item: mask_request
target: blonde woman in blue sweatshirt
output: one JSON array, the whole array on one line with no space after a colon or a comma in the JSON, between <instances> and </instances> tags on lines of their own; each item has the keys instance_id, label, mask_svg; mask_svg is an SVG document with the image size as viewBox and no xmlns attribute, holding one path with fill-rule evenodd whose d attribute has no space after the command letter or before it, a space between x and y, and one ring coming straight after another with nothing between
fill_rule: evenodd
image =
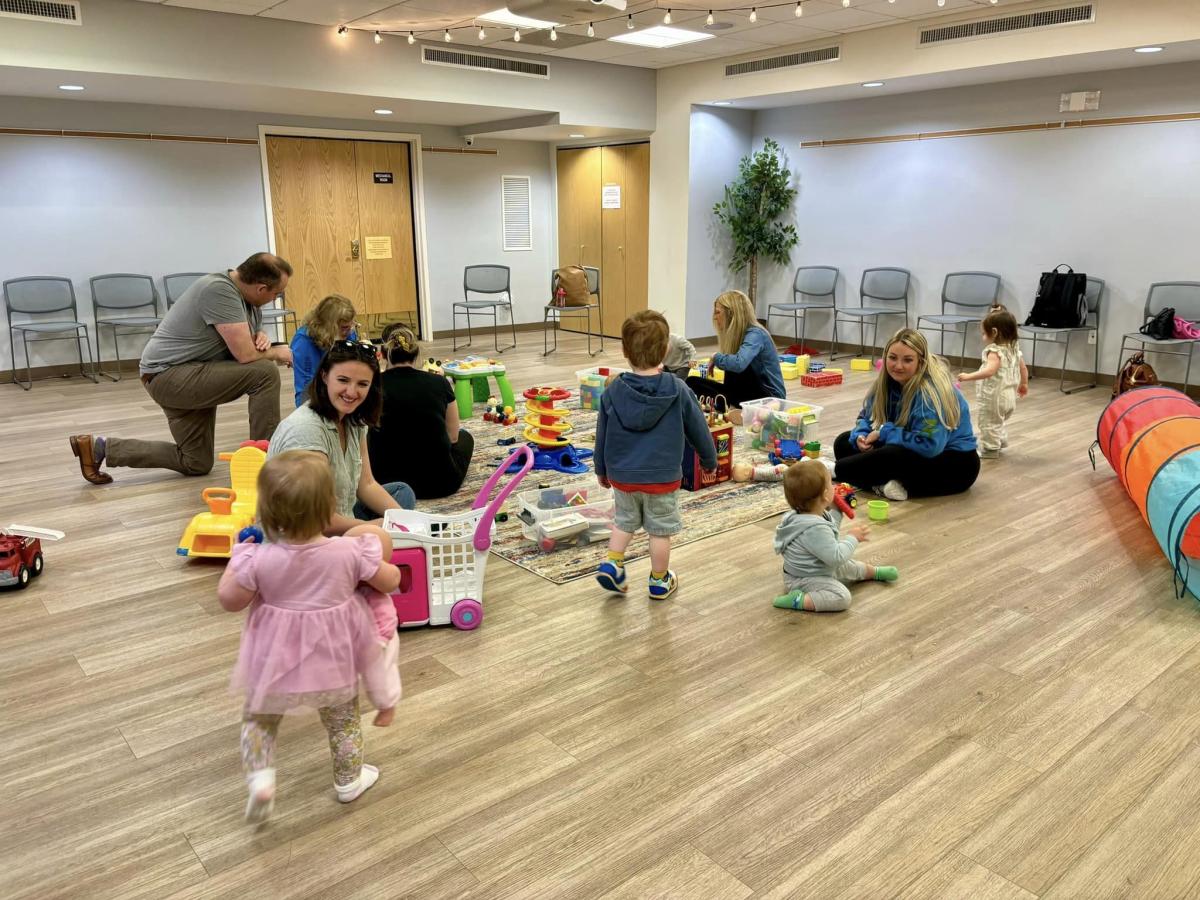
<instances>
[{"instance_id":1,"label":"blonde woman in blue sweatshirt","mask_svg":"<svg viewBox=\"0 0 1200 900\"><path fill-rule=\"evenodd\" d=\"M900 502L911 496L936 496L960 493L970 488L978 477L980 464L967 401L957 388L943 359L930 354L925 337L915 329L903 328L889 339L878 378L867 394L855 428L835 439L836 479Z\"/></svg>"}]
</instances>

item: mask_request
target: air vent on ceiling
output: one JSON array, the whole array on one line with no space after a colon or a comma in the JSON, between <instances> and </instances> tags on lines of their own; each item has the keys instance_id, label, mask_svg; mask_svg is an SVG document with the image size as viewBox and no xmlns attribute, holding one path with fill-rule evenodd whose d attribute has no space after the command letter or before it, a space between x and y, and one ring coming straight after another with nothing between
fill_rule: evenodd
<instances>
[{"instance_id":1,"label":"air vent on ceiling","mask_svg":"<svg viewBox=\"0 0 1200 900\"><path fill-rule=\"evenodd\" d=\"M725 66L725 76L729 77L777 70L787 68L838 61L840 57L840 46L835 46L803 51L767 58L753 60Z\"/></svg>"},{"instance_id":2,"label":"air vent on ceiling","mask_svg":"<svg viewBox=\"0 0 1200 900\"><path fill-rule=\"evenodd\" d=\"M527 176L506 176L502 177L502 211L503 251L525 251L532 250L531 192L531 179Z\"/></svg>"},{"instance_id":3,"label":"air vent on ceiling","mask_svg":"<svg viewBox=\"0 0 1200 900\"><path fill-rule=\"evenodd\" d=\"M81 25L81 4L72 0L64 2L50 2L50 0L0 0L0 17L15 18L62 24Z\"/></svg>"},{"instance_id":4,"label":"air vent on ceiling","mask_svg":"<svg viewBox=\"0 0 1200 900\"><path fill-rule=\"evenodd\" d=\"M422 50L422 63L427 64L463 68L546 79L549 79L549 66L545 64L499 56L484 55L479 53L451 50L426 46Z\"/></svg>"},{"instance_id":5,"label":"air vent on ceiling","mask_svg":"<svg viewBox=\"0 0 1200 900\"><path fill-rule=\"evenodd\" d=\"M1094 21L1094 5L1089 3L1080 5L960 23L921 30L919 44L923 46L943 42L982 38L1019 31L1066 25L1090 23Z\"/></svg>"}]
</instances>

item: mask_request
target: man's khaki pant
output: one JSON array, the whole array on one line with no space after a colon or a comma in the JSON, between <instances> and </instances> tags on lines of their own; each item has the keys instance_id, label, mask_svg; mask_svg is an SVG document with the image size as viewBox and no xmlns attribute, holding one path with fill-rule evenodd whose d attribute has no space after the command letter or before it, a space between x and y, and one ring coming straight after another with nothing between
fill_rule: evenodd
<instances>
[{"instance_id":1,"label":"man's khaki pant","mask_svg":"<svg viewBox=\"0 0 1200 900\"><path fill-rule=\"evenodd\" d=\"M144 382L151 397L164 411L175 443L106 437L105 464L110 467L166 468L188 475L204 475L211 471L214 463L214 451L216 408L248 394L249 399L249 439L269 441L280 419L280 374L274 361L263 359L245 365L235 361L195 362L172 367Z\"/></svg>"}]
</instances>

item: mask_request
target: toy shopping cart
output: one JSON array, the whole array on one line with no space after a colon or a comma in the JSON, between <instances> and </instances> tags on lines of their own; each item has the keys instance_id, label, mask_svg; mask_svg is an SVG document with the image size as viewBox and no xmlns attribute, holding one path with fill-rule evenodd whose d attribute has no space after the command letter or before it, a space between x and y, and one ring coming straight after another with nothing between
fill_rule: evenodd
<instances>
[{"instance_id":1,"label":"toy shopping cart","mask_svg":"<svg viewBox=\"0 0 1200 900\"><path fill-rule=\"evenodd\" d=\"M472 630L480 624L483 616L482 599L485 566L495 530L495 517L505 500L534 465L534 454L528 446L520 446L494 472L478 493L469 512L457 514L431 514L413 510L393 509L385 513L383 526L394 542L391 562L401 569L401 584L392 597L401 627L452 624L459 629ZM493 498L489 499L508 467L515 464L520 467Z\"/></svg>"}]
</instances>

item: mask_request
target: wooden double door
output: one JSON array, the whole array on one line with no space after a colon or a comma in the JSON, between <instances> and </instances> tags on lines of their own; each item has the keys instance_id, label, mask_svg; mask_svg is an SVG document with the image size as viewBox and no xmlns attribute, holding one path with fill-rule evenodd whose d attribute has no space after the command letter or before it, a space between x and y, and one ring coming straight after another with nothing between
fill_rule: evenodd
<instances>
[{"instance_id":1,"label":"wooden double door","mask_svg":"<svg viewBox=\"0 0 1200 900\"><path fill-rule=\"evenodd\" d=\"M350 298L360 316L385 314L419 323L410 144L406 143L295 137L268 136L266 148L276 252L295 268L286 293L286 305L302 317L325 296L334 292Z\"/></svg>"},{"instance_id":2,"label":"wooden double door","mask_svg":"<svg viewBox=\"0 0 1200 900\"><path fill-rule=\"evenodd\" d=\"M622 322L630 313L647 308L648 274L649 180L649 143L559 150L557 156L557 195L558 201L559 265L581 265L597 267L601 274L602 329L607 336L619 337ZM572 325L572 317L564 319L564 325Z\"/></svg>"}]
</instances>

